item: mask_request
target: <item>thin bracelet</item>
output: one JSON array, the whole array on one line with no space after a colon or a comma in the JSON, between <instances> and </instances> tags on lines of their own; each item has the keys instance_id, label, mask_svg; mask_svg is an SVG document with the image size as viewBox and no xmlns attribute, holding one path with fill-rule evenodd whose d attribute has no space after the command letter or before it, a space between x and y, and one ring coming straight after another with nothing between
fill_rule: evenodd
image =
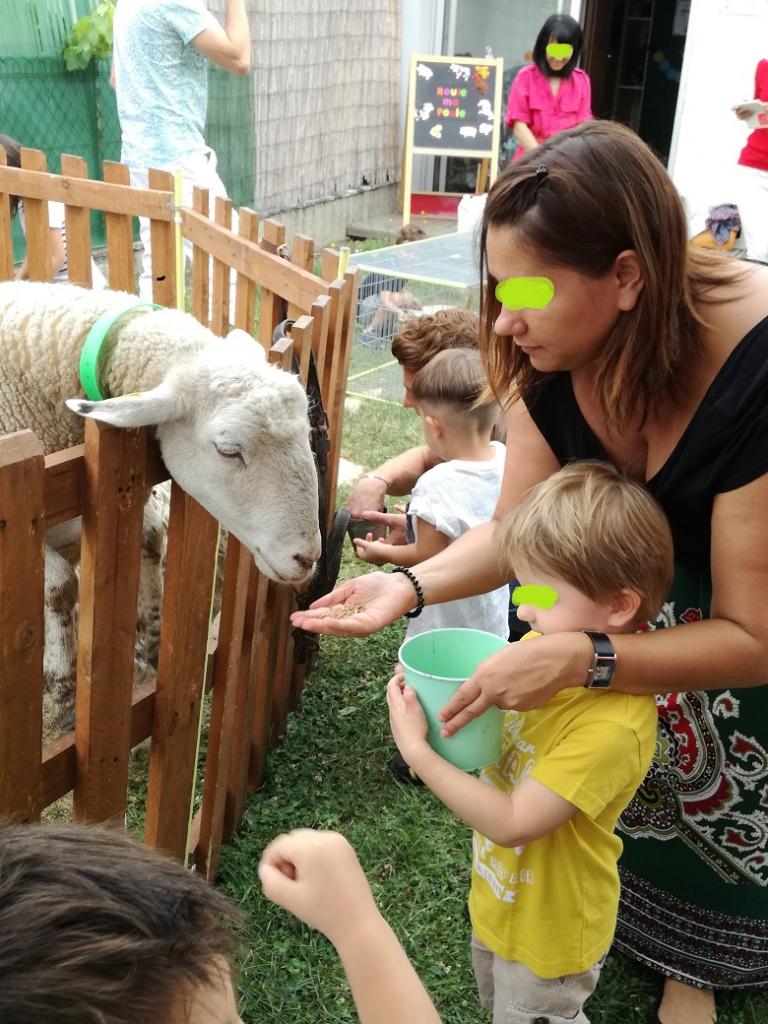
<instances>
[{"instance_id":1,"label":"thin bracelet","mask_svg":"<svg viewBox=\"0 0 768 1024\"><path fill-rule=\"evenodd\" d=\"M376 479L384 483L388 491L390 486L390 482L378 474L371 472L366 473L366 478L371 478Z\"/></svg>"},{"instance_id":2,"label":"thin bracelet","mask_svg":"<svg viewBox=\"0 0 768 1024\"><path fill-rule=\"evenodd\" d=\"M425 605L423 590L417 578L411 570L403 566L396 566L391 573L400 573L406 576L413 586L417 596L417 604L415 610L403 613L406 618L414 618L421 614Z\"/></svg>"}]
</instances>

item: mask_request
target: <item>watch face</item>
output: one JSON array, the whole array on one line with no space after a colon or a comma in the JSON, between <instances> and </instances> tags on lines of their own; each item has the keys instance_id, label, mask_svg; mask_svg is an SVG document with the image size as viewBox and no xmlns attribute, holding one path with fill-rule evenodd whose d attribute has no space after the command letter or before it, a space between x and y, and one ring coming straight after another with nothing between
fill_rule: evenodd
<instances>
[{"instance_id":1,"label":"watch face","mask_svg":"<svg viewBox=\"0 0 768 1024\"><path fill-rule=\"evenodd\" d=\"M612 661L610 664L599 664L595 667L593 676L596 683L609 683L613 676L615 667Z\"/></svg>"}]
</instances>

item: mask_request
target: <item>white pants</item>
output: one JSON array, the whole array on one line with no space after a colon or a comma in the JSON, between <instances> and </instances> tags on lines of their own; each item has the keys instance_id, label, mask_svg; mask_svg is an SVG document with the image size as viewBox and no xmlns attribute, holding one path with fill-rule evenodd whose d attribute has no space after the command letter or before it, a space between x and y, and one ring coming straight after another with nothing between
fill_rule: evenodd
<instances>
[{"instance_id":1,"label":"white pants","mask_svg":"<svg viewBox=\"0 0 768 1024\"><path fill-rule=\"evenodd\" d=\"M227 198L226 189L217 171L217 157L213 150L208 147L199 154L159 168L172 174L177 170L182 171L183 187L183 205L191 207L194 186L209 190L210 202L209 212L212 218L215 210L215 198L220 197ZM139 282L139 294L143 301L152 302L151 232L149 219L140 217L140 235L143 246L143 267ZM148 188L148 169L130 167L130 180L132 186L144 189ZM235 303L235 274L232 272L230 284L230 321L234 319ZM186 240L184 244L185 262L192 262L192 243ZM237 232L238 228L237 214L233 211L232 230Z\"/></svg>"},{"instance_id":2,"label":"white pants","mask_svg":"<svg viewBox=\"0 0 768 1024\"><path fill-rule=\"evenodd\" d=\"M747 249L747 257L768 263L768 172L738 164L734 180L736 201L740 212Z\"/></svg>"}]
</instances>

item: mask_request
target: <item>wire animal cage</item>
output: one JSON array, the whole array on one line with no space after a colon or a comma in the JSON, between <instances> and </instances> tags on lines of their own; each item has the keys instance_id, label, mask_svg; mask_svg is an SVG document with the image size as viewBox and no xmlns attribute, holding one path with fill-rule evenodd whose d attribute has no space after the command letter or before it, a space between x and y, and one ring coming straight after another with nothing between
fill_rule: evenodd
<instances>
[{"instance_id":1,"label":"wire animal cage","mask_svg":"<svg viewBox=\"0 0 768 1024\"><path fill-rule=\"evenodd\" d=\"M429 314L448 307L477 308L479 303L479 265L476 235L472 230L428 238L375 250L352 254L350 264L359 268L360 278L348 394L398 404L402 396L402 380L400 368L391 353L392 340L403 324L412 318Z\"/></svg>"}]
</instances>

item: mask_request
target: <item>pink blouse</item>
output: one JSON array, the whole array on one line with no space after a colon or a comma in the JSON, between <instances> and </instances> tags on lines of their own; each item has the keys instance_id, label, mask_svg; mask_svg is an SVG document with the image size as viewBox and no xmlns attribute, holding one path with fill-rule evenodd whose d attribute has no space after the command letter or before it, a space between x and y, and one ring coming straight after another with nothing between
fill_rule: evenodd
<instances>
[{"instance_id":1,"label":"pink blouse","mask_svg":"<svg viewBox=\"0 0 768 1024\"><path fill-rule=\"evenodd\" d=\"M515 77L509 92L506 123L510 128L514 121L526 123L539 143L558 132L575 126L593 117L591 110L591 85L587 73L580 69L574 69L570 76L562 78L557 96L553 96L549 78L541 73L535 64L531 63L520 70ZM514 160L520 159L526 151L520 146L515 153Z\"/></svg>"}]
</instances>

